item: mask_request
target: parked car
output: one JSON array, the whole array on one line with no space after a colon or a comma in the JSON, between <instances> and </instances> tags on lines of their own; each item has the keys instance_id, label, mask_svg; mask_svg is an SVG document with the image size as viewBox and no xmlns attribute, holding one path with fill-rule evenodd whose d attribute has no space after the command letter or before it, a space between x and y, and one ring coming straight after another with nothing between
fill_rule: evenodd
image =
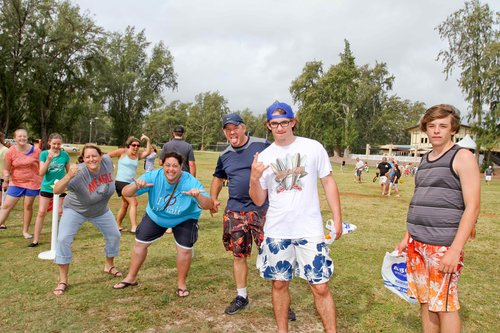
<instances>
[{"instance_id":1,"label":"parked car","mask_svg":"<svg viewBox=\"0 0 500 333\"><path fill-rule=\"evenodd\" d=\"M12 139L6 138L4 141L7 147L8 146L14 145L16 144L14 139Z\"/></svg>"},{"instance_id":2,"label":"parked car","mask_svg":"<svg viewBox=\"0 0 500 333\"><path fill-rule=\"evenodd\" d=\"M72 144L62 144L61 147L62 150L67 151L71 151L75 152L79 150L80 149L76 147L71 145Z\"/></svg>"}]
</instances>

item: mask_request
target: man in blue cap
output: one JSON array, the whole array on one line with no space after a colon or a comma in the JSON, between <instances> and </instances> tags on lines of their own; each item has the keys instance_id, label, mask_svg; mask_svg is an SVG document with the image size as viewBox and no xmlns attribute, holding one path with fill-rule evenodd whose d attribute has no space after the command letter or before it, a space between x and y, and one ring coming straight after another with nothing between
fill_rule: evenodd
<instances>
[{"instance_id":1,"label":"man in blue cap","mask_svg":"<svg viewBox=\"0 0 500 333\"><path fill-rule=\"evenodd\" d=\"M336 240L342 235L341 223L342 219L338 188L332 176L331 164L327 152L318 141L294 135L294 130L298 123L290 106L281 102L276 102L267 109L267 129L273 134L274 143L260 153L256 153L252 165L249 194L255 204L259 206L269 201L269 207L264 228L264 240L260 248L257 263L261 277L272 281L272 303L279 332L288 332L287 312L290 302L289 283L294 274L308 282L313 295L316 308L320 316L326 332L336 332L336 308L328 283L333 273L333 262L329 255L329 249L325 243L323 222L316 180L320 178L334 222Z\"/></svg>"},{"instance_id":2,"label":"man in blue cap","mask_svg":"<svg viewBox=\"0 0 500 333\"><path fill-rule=\"evenodd\" d=\"M271 144L267 140L246 135L246 125L239 114L234 113L223 116L223 131L229 145L219 156L213 176L210 193L214 204L211 213L216 213L220 204L218 196L223 186L223 181L228 180L228 192L229 196L223 218L223 242L226 250L233 252L233 270L237 291L237 295L225 310L226 314L234 314L247 307L249 303L247 291L247 280L248 272L247 257L251 256L252 239L259 248L263 239L263 229L267 207L267 201L259 207L252 202L248 192L251 167L254 155L262 151ZM292 313L292 320L296 316Z\"/></svg>"}]
</instances>

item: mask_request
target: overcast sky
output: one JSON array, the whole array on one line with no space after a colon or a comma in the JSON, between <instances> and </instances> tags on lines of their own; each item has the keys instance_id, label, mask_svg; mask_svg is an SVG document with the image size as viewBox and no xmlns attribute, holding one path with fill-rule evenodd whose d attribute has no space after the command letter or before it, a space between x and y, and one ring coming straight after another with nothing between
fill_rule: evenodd
<instances>
[{"instance_id":1,"label":"overcast sky","mask_svg":"<svg viewBox=\"0 0 500 333\"><path fill-rule=\"evenodd\" d=\"M451 0L256 0L249 1L236 0L73 0L83 11L87 11L105 30L123 32L128 24L139 30L144 29L148 40L154 43L163 41L174 57L174 68L178 76L178 91L166 93L167 101L178 99L183 102L193 102L195 95L202 92L217 91L226 98L231 111L250 109L256 114L263 114L267 106L276 100L293 103L289 90L290 84L301 72L306 62L314 60L323 62L325 70L339 62L339 53L343 51L345 39L349 40L357 65L369 64L373 66L376 61L386 63L391 74L395 75L395 83L391 93L412 101L422 101L428 106L440 103L453 104L466 114L468 107L454 77L446 81L441 62L436 61L437 53L446 46L435 29L451 13L463 7L463 1ZM499 9L495 2L482 0L495 10Z\"/></svg>"}]
</instances>

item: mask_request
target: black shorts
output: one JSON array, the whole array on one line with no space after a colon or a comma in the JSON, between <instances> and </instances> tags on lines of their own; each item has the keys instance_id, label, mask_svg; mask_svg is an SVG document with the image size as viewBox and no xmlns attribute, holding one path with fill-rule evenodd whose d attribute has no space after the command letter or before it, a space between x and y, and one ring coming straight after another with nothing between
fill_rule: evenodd
<instances>
[{"instance_id":1,"label":"black shorts","mask_svg":"<svg viewBox=\"0 0 500 333\"><path fill-rule=\"evenodd\" d=\"M198 221L194 219L189 219L172 228L174 237L177 244L181 247L187 249L192 249L198 238ZM146 213L138 226L136 232L136 241L143 243L151 243L160 238L161 238L168 228L157 225Z\"/></svg>"},{"instance_id":2,"label":"black shorts","mask_svg":"<svg viewBox=\"0 0 500 333\"><path fill-rule=\"evenodd\" d=\"M54 194L49 192L42 191L41 190L39 195L43 197L49 198L53 198ZM66 193L62 193L61 192L60 197L65 197L66 195Z\"/></svg>"},{"instance_id":3,"label":"black shorts","mask_svg":"<svg viewBox=\"0 0 500 333\"><path fill-rule=\"evenodd\" d=\"M125 186L129 185L129 183L120 181L115 181L115 187L117 195L120 197L122 196L122 191Z\"/></svg>"}]
</instances>

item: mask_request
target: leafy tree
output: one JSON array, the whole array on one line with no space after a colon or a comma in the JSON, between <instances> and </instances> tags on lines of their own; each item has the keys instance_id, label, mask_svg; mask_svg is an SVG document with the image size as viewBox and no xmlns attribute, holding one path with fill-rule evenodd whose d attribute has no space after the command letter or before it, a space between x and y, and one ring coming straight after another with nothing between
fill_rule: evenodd
<instances>
[{"instance_id":1,"label":"leafy tree","mask_svg":"<svg viewBox=\"0 0 500 333\"><path fill-rule=\"evenodd\" d=\"M201 150L205 150L208 145L214 145L218 142L226 140L221 130L221 124L223 116L229 113L226 99L218 92L206 92L198 94L195 98L195 103L190 107L187 122L188 133L187 140L196 147L199 146Z\"/></svg>"},{"instance_id":2,"label":"leafy tree","mask_svg":"<svg viewBox=\"0 0 500 333\"><path fill-rule=\"evenodd\" d=\"M113 134L116 142L121 143L129 136L137 133L141 128L142 121L146 112L155 109L163 103L162 93L166 88L174 90L177 86L176 77L173 66L173 57L162 42L154 46L149 57L147 51L150 44L146 39L144 31L136 33L135 28L128 26L124 34L116 33L110 34L103 44L104 61L101 71L103 94L103 99L105 108L113 120Z\"/></svg>"},{"instance_id":3,"label":"leafy tree","mask_svg":"<svg viewBox=\"0 0 500 333\"><path fill-rule=\"evenodd\" d=\"M90 18L79 13L79 8L66 1L42 0L5 0L0 3L0 108L0 117L5 131L23 125L29 129L32 136L41 137L45 143L49 132L56 131L63 133L71 133L71 126L83 114L77 106L84 99L87 83L86 75L96 51L96 40L101 31Z\"/></svg>"},{"instance_id":4,"label":"leafy tree","mask_svg":"<svg viewBox=\"0 0 500 333\"><path fill-rule=\"evenodd\" d=\"M466 100L472 103L472 110L469 116L473 129L477 134L477 142L479 146L491 142L491 136L487 132L483 122L486 117L493 120L499 93L498 83L499 77L499 32L498 28L499 20L499 13L491 11L487 4L482 4L477 0L465 1L465 7L453 13L441 24L437 27L440 37L448 41L448 48L439 52L438 57L445 65L444 71L447 79L456 67L460 72L459 85L466 96ZM489 109L484 110L485 105L489 105ZM479 157L478 150L475 156Z\"/></svg>"},{"instance_id":5,"label":"leafy tree","mask_svg":"<svg viewBox=\"0 0 500 333\"><path fill-rule=\"evenodd\" d=\"M388 99L388 91L391 90L395 77L388 72L386 63L377 63L372 69L368 65L364 65L360 68L359 87L357 94L357 118L360 120L356 122L356 130L359 135L354 144L358 149L365 146L366 143L375 144L383 144L395 139L400 133L404 133L401 128L389 129L382 128L387 124L387 120L384 116L384 107ZM402 110L397 110L389 116L398 120L402 115Z\"/></svg>"},{"instance_id":6,"label":"leafy tree","mask_svg":"<svg viewBox=\"0 0 500 333\"><path fill-rule=\"evenodd\" d=\"M34 20L35 13L40 2L35 0L28 1L14 0L1 0L0 5L0 116L1 130L6 133L11 129L19 128L25 118L24 113L27 107L27 95L23 85L23 76L26 72L32 57L32 51L33 47L29 40L27 35Z\"/></svg>"},{"instance_id":7,"label":"leafy tree","mask_svg":"<svg viewBox=\"0 0 500 333\"><path fill-rule=\"evenodd\" d=\"M89 17L80 15L78 7L72 5L68 2L56 2L48 1L38 10L37 17L32 26L33 38L36 44L32 51L33 59L30 63L29 71L25 75L25 90L29 96L28 105L27 121L32 125L32 129L41 136L43 142L47 142L48 135L53 131L65 131L67 124L76 121L82 114L75 112L78 108L67 109L69 105L85 97L87 85L86 69L97 53L97 36L102 32Z\"/></svg>"},{"instance_id":8,"label":"leafy tree","mask_svg":"<svg viewBox=\"0 0 500 333\"><path fill-rule=\"evenodd\" d=\"M299 104L298 116L300 120L298 134L310 136L323 143L327 151L337 154L347 154L351 149L364 150L366 144L406 143L409 137L404 128L410 127L418 120L423 108L421 103L412 103L408 100L403 101L397 96L389 97L388 93L391 89L395 78L389 72L385 63L376 62L375 66L371 67L367 65L357 66L348 41L346 39L344 50L340 55L340 62L331 66L328 71L324 72L322 63L318 61L307 62L300 76L291 83L290 91L295 102Z\"/></svg>"},{"instance_id":9,"label":"leafy tree","mask_svg":"<svg viewBox=\"0 0 500 333\"><path fill-rule=\"evenodd\" d=\"M236 111L236 113L240 114L244 121L247 128L247 133L250 135L255 137L266 138L267 134L267 130L265 126L265 115L261 115L257 116L253 114L251 110L246 108L242 111Z\"/></svg>"},{"instance_id":10,"label":"leafy tree","mask_svg":"<svg viewBox=\"0 0 500 333\"><path fill-rule=\"evenodd\" d=\"M144 125L144 132L148 133L152 141L152 142L160 144L169 141L173 128L177 125L182 125L186 126L188 113L191 103L182 103L177 100L172 102L166 106L153 111L147 115ZM185 135L190 136L189 132Z\"/></svg>"},{"instance_id":11,"label":"leafy tree","mask_svg":"<svg viewBox=\"0 0 500 333\"><path fill-rule=\"evenodd\" d=\"M412 102L408 100L403 100L395 95L388 98L382 107L382 111L378 117L376 130L373 132L377 135L373 137L371 142L378 145L390 143L398 144L407 144L410 140L410 134L405 130L416 125L417 125L421 116L426 110L424 103L420 102Z\"/></svg>"}]
</instances>

